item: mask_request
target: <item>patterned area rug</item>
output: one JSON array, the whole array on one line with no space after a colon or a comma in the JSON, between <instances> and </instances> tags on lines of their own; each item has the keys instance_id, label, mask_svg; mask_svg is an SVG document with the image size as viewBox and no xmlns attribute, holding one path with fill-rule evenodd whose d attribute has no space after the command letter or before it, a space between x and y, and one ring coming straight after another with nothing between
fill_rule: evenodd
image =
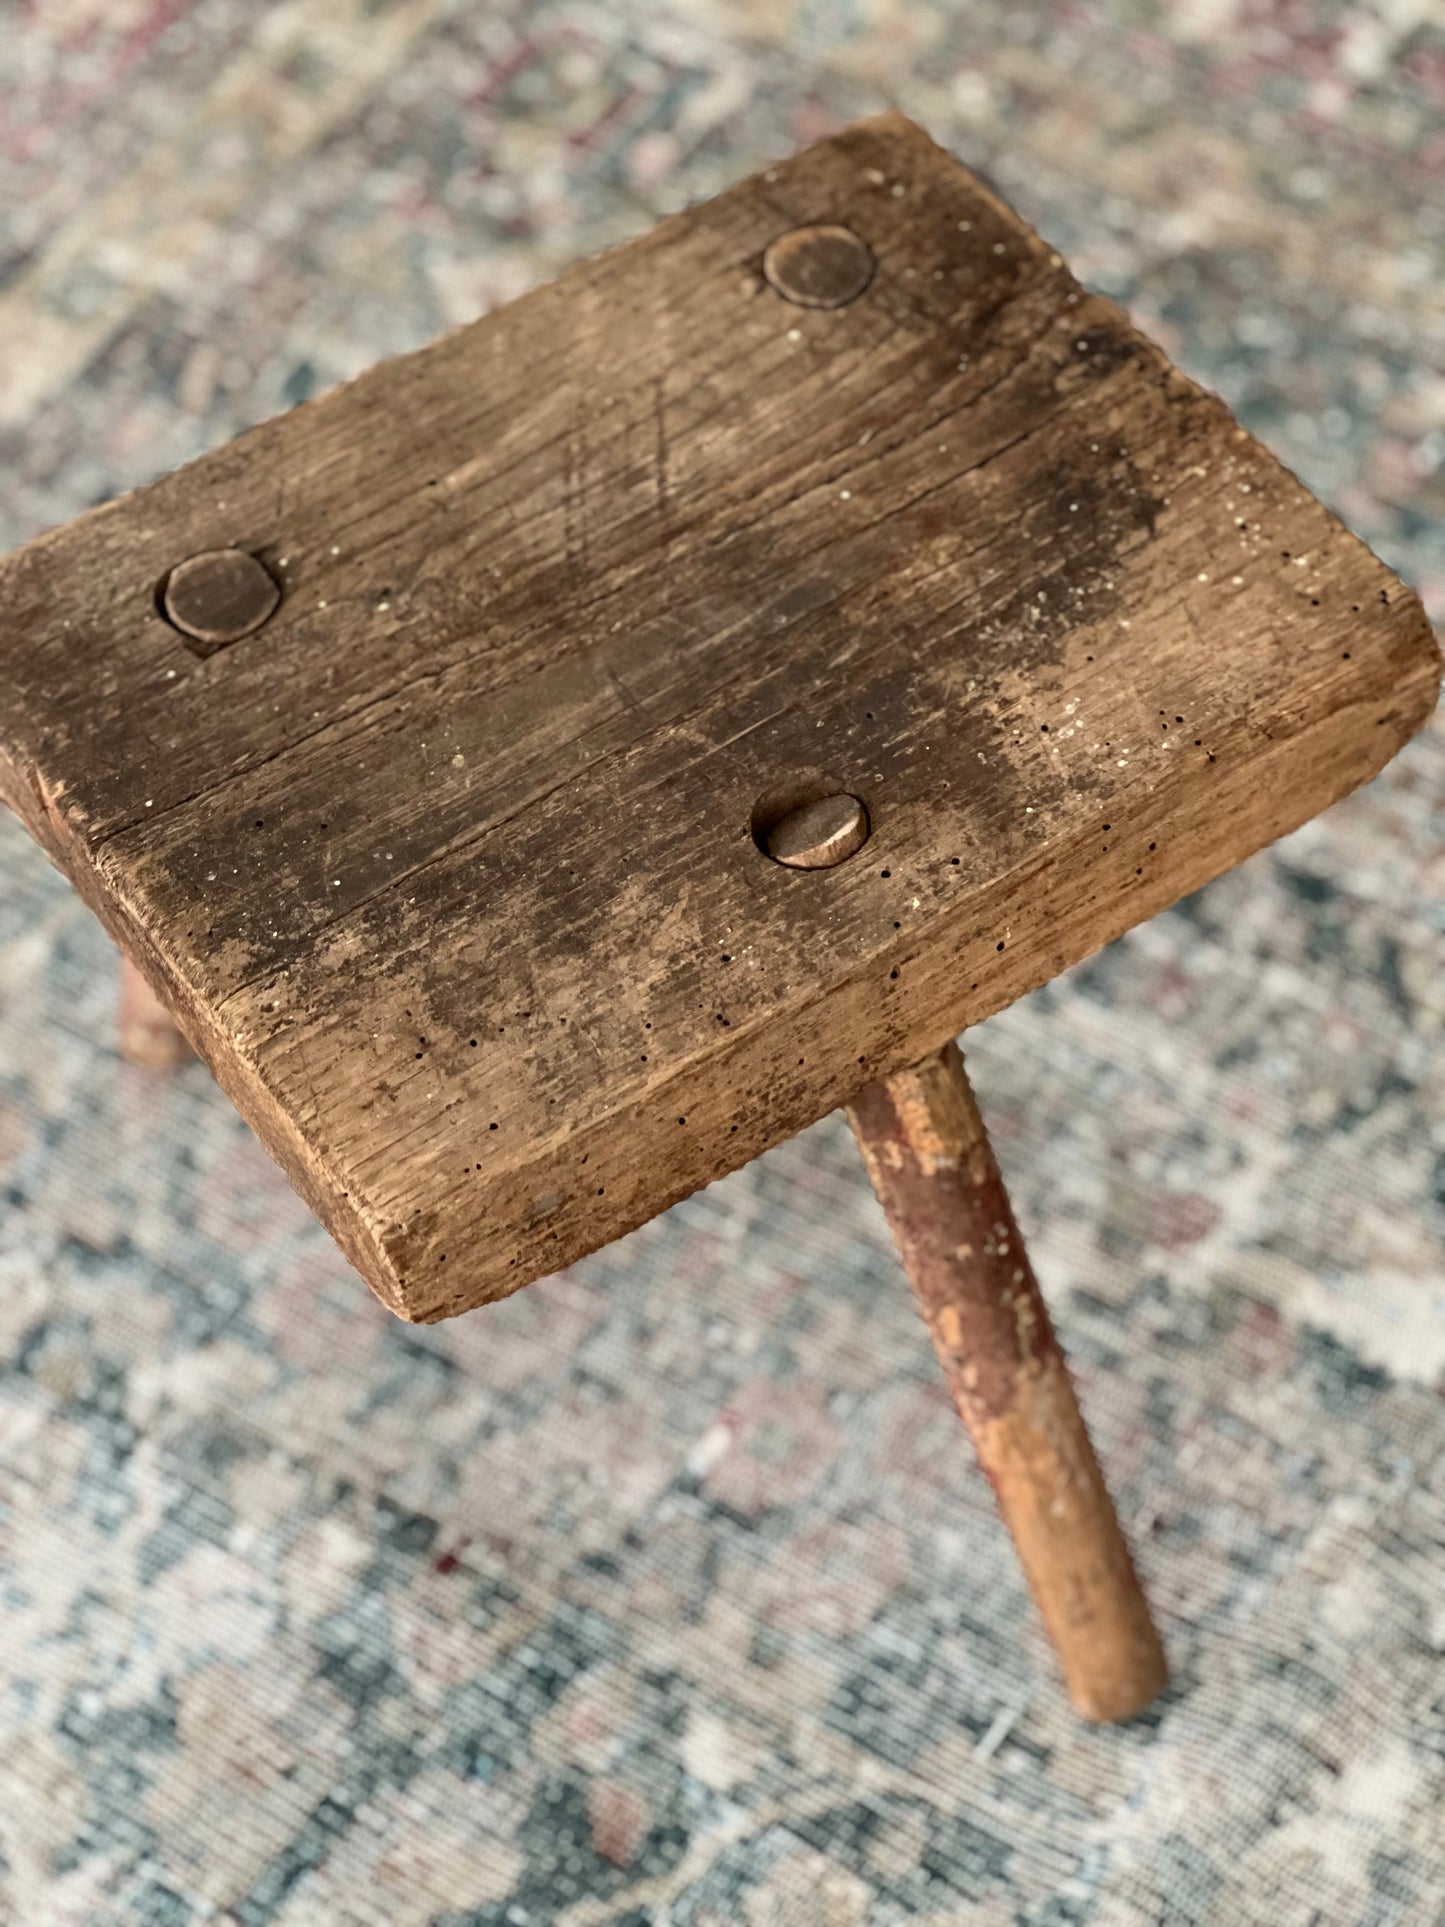
<instances>
[{"instance_id":1,"label":"patterned area rug","mask_svg":"<svg viewBox=\"0 0 1445 1927\"><path fill-rule=\"evenodd\" d=\"M116 1060L113 957L100 931L8 819L0 835L0 1918L19 1927L881 1927L885 1923L1418 1927L1445 1914L1445 1266L1445 735L1437 724L1366 792L972 1035L973 1071L1172 1654L1176 1684L1154 1714L1122 1731L1088 1731L1071 1718L842 1123L835 1117L605 1253L493 1310L429 1331L391 1323L347 1270L198 1065L164 1078ZM0 412L7 544L160 471L387 353L409 347L859 113L896 100L996 182L1095 283L1118 297L1445 612L1445 44L1431 0L952 3L947 0L278 0L39 0L7 10L0 60Z\"/></svg>"}]
</instances>

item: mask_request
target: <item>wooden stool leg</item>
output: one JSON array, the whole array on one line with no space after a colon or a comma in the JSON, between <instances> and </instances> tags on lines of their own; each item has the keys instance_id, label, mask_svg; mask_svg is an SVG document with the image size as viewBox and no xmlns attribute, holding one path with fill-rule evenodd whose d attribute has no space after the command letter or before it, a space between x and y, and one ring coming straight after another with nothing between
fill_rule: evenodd
<instances>
[{"instance_id":1,"label":"wooden stool leg","mask_svg":"<svg viewBox=\"0 0 1445 1927\"><path fill-rule=\"evenodd\" d=\"M170 1013L140 971L128 958L122 957L119 1020L119 1042L122 1055L135 1064L154 1069L175 1068L190 1056L190 1048Z\"/></svg>"},{"instance_id":2,"label":"wooden stool leg","mask_svg":"<svg viewBox=\"0 0 1445 1927\"><path fill-rule=\"evenodd\" d=\"M849 1108L849 1117L960 1412L993 1488L1076 1708L1090 1721L1124 1720L1144 1709L1167 1681L1165 1659L1078 1407L1066 1365L1020 1237L956 1044L918 1068L868 1085Z\"/></svg>"}]
</instances>

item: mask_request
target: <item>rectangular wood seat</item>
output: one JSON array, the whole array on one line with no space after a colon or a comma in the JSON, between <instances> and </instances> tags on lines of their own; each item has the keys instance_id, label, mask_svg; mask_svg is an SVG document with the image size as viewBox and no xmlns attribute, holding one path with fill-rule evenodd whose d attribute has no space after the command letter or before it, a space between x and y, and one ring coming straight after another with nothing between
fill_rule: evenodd
<instances>
[{"instance_id":1,"label":"rectangular wood seat","mask_svg":"<svg viewBox=\"0 0 1445 1927\"><path fill-rule=\"evenodd\" d=\"M1041 983L1368 779L1426 717L1438 687L1436 647L1417 601L1285 470L972 176L898 115L824 142L417 354L396 360L20 551L3 565L0 788L163 994L226 1090L385 1303L427 1321L500 1296L634 1227ZM787 804L837 792L863 800L868 841L836 868L795 870L765 853L767 826ZM254 558L280 591L275 608L229 642L225 609L177 629L187 558L232 548ZM763 266L779 237L823 224L857 237L867 283L845 295Z\"/></svg>"}]
</instances>

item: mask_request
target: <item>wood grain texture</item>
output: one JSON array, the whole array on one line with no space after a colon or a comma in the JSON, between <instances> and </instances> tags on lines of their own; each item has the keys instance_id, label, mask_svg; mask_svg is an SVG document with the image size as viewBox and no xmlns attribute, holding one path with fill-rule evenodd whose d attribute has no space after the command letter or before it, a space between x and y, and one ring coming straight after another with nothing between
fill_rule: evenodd
<instances>
[{"instance_id":1,"label":"wood grain texture","mask_svg":"<svg viewBox=\"0 0 1445 1927\"><path fill-rule=\"evenodd\" d=\"M1425 717L1437 688L1436 650L1418 603L1275 462L971 176L900 117L855 127L479 322L268 424L160 483L34 542L4 564L0 786L157 986L236 1103L386 1303L428 1320L498 1296L624 1232L1040 983L1367 779ZM187 554L239 545L285 585L281 608L256 632L198 660L157 609L159 585ZM873 829L865 850L834 870L799 872L768 862L749 830L759 795L813 777L863 798ZM876 259L867 291L838 309L781 300L760 267L778 234L803 223L845 224Z\"/></svg>"},{"instance_id":2,"label":"wood grain texture","mask_svg":"<svg viewBox=\"0 0 1445 1927\"><path fill-rule=\"evenodd\" d=\"M1091 1721L1124 1721L1146 1708L1167 1682L1166 1662L1090 1440L956 1045L952 1043L920 1067L871 1083L854 1099L847 1112L958 1408L992 1487L1076 1708Z\"/></svg>"}]
</instances>

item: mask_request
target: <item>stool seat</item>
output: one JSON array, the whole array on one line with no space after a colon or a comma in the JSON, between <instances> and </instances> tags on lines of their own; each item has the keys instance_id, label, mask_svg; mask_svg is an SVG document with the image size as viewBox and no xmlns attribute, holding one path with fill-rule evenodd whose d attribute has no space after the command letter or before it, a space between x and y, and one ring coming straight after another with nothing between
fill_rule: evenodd
<instances>
[{"instance_id":1,"label":"stool seat","mask_svg":"<svg viewBox=\"0 0 1445 1927\"><path fill-rule=\"evenodd\" d=\"M1285 470L970 174L897 114L856 126L420 352L394 361L22 549L4 564L0 788L164 996L199 1053L374 1290L403 1317L430 1321L502 1295L615 1237L892 1074L1317 812L1379 769L1426 716L1437 692L1438 654L1418 601ZM853 797L859 847L827 868L776 860L770 834L797 806Z\"/></svg>"}]
</instances>

